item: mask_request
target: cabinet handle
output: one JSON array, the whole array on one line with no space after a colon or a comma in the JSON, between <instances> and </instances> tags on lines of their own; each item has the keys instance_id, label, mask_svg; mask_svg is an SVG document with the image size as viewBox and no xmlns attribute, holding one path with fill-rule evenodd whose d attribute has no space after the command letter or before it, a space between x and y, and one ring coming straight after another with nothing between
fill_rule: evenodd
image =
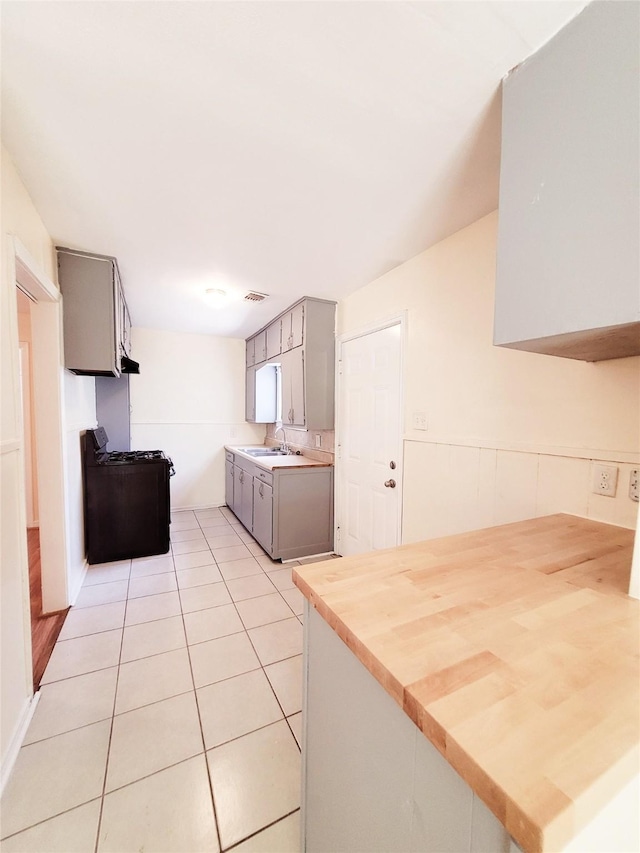
<instances>
[{"instance_id":1,"label":"cabinet handle","mask_svg":"<svg viewBox=\"0 0 640 853\"><path fill-rule=\"evenodd\" d=\"M244 481L244 475L242 471L241 471L239 476L239 480L242 484Z\"/></svg>"},{"instance_id":2,"label":"cabinet handle","mask_svg":"<svg viewBox=\"0 0 640 853\"><path fill-rule=\"evenodd\" d=\"M259 491L260 497L264 497L264 486L261 484L259 488Z\"/></svg>"}]
</instances>

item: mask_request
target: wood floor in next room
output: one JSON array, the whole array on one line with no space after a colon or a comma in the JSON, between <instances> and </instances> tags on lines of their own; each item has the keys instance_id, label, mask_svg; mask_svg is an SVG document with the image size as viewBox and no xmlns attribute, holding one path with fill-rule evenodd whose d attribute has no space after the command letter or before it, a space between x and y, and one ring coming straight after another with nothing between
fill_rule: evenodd
<instances>
[{"instance_id":1,"label":"wood floor in next room","mask_svg":"<svg viewBox=\"0 0 640 853\"><path fill-rule=\"evenodd\" d=\"M40 699L2 800L2 853L125 853L143 850L190 853L235 849L239 853L295 853L299 851L300 765L302 670L302 597L291 581L291 566L273 562L226 508L174 513L169 555L91 566L76 606L71 608L42 680Z\"/></svg>"},{"instance_id":2,"label":"wood floor in next room","mask_svg":"<svg viewBox=\"0 0 640 853\"><path fill-rule=\"evenodd\" d=\"M68 608L43 616L42 597L41 566L40 537L38 528L27 528L27 539L29 571L33 677L34 690L37 690L59 634L62 628Z\"/></svg>"}]
</instances>

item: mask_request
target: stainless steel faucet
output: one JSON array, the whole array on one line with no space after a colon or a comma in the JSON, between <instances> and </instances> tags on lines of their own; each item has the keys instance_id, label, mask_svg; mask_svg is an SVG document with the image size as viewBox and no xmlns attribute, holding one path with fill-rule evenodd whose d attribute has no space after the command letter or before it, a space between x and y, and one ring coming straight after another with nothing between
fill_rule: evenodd
<instances>
[{"instance_id":1,"label":"stainless steel faucet","mask_svg":"<svg viewBox=\"0 0 640 853\"><path fill-rule=\"evenodd\" d=\"M281 449L289 454L289 449L286 440L286 433L282 424L274 430L274 439L278 440L277 439L277 433L282 429L283 436L283 440L281 445Z\"/></svg>"}]
</instances>

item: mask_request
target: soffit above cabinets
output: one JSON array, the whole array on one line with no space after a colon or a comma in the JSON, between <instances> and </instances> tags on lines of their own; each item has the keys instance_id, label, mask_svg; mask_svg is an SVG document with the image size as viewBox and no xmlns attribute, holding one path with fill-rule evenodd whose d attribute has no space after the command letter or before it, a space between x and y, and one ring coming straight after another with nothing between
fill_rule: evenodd
<instances>
[{"instance_id":1,"label":"soffit above cabinets","mask_svg":"<svg viewBox=\"0 0 640 853\"><path fill-rule=\"evenodd\" d=\"M118 257L134 325L246 338L304 293L337 300L497 207L500 140L499 81L511 68L535 51L585 6L585 2L382 2L378 3L182 2L9 2L2 2L2 72L3 140L54 242L78 249ZM220 308L205 304L206 289L223 289L236 298ZM242 298L251 290L271 295L263 304L250 304Z\"/></svg>"}]
</instances>

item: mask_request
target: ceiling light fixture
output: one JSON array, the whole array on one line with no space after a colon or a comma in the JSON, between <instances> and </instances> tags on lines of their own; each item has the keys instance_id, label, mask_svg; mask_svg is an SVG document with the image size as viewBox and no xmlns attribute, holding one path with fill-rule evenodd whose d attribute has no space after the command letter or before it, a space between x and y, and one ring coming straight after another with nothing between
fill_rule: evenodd
<instances>
[{"instance_id":1,"label":"ceiling light fixture","mask_svg":"<svg viewBox=\"0 0 640 853\"><path fill-rule=\"evenodd\" d=\"M228 295L226 291L222 289L210 288L205 291L205 295L209 303L214 306L220 306L226 302Z\"/></svg>"}]
</instances>

